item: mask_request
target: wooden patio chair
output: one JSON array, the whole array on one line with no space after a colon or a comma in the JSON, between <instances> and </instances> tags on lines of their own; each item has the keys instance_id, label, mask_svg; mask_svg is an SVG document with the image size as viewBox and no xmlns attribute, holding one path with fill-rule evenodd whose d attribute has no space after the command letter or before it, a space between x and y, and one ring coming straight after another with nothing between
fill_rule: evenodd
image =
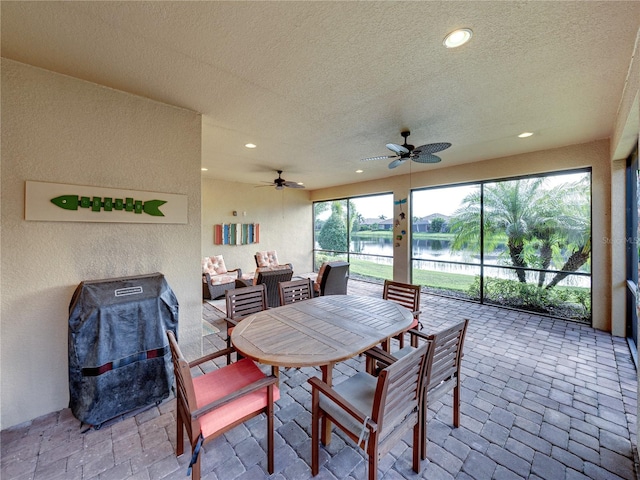
<instances>
[{"instance_id":1,"label":"wooden patio chair","mask_svg":"<svg viewBox=\"0 0 640 480\"><path fill-rule=\"evenodd\" d=\"M307 278L307 279L294 280L279 282L278 287L280 305L284 305L313 298L313 288L311 279Z\"/></svg>"},{"instance_id":2,"label":"wooden patio chair","mask_svg":"<svg viewBox=\"0 0 640 480\"><path fill-rule=\"evenodd\" d=\"M461 362L463 355L464 340L469 320L465 319L455 325L434 334L428 334L415 330L409 330L410 334L433 344L433 362L429 379L426 384L426 390L423 397L422 415L424 424L422 429L421 448L421 458L426 459L427 437L427 411L429 404L439 399L449 391L453 391L453 425L457 428L460 424L460 381ZM379 365L385 366L391 364L416 350L412 345L390 354L376 347L365 352L368 362L371 358L377 360Z\"/></svg>"},{"instance_id":3,"label":"wooden patio chair","mask_svg":"<svg viewBox=\"0 0 640 480\"><path fill-rule=\"evenodd\" d=\"M266 376L252 360L246 358L234 363L195 377L191 373L191 368L227 354L227 349L218 351L188 363L181 352L176 339L172 331L167 331L175 373L176 393L176 424L177 428L176 445L176 456L184 454L184 430L186 430L191 447L192 456L187 476L191 470L192 480L199 480L201 476L201 447L208 442L249 419L265 412L267 419L267 458L269 475L274 473L274 403L280 396L276 376Z\"/></svg>"},{"instance_id":4,"label":"wooden patio chair","mask_svg":"<svg viewBox=\"0 0 640 480\"><path fill-rule=\"evenodd\" d=\"M243 287L228 290L225 292L226 308L226 315L225 319L227 326L227 349L231 349L231 335L233 328L243 318L247 316L267 309L266 287L263 283L259 285ZM231 352L227 352L227 364L231 364Z\"/></svg>"},{"instance_id":5,"label":"wooden patio chair","mask_svg":"<svg viewBox=\"0 0 640 480\"><path fill-rule=\"evenodd\" d=\"M308 380L312 387L312 475L317 475L319 471L319 457L320 423L323 418L332 422L365 451L368 457L368 480L377 480L378 460L396 446L408 431L413 431L413 470L418 474L420 470L421 399L433 359L433 350L429 341L413 352L396 361L380 372L377 378L361 371L332 388L315 376Z\"/></svg>"},{"instance_id":6,"label":"wooden patio chair","mask_svg":"<svg viewBox=\"0 0 640 480\"><path fill-rule=\"evenodd\" d=\"M420 308L420 297L421 287L417 285L403 283L389 280L385 280L383 290L383 299L395 302L409 309L414 316L414 320L409 328L395 337L398 341L400 350L404 347L404 334L411 329L416 329L420 326L419 317L421 313ZM417 348L417 337L411 335L411 345ZM387 342L384 347L386 351L389 351L390 346Z\"/></svg>"}]
</instances>

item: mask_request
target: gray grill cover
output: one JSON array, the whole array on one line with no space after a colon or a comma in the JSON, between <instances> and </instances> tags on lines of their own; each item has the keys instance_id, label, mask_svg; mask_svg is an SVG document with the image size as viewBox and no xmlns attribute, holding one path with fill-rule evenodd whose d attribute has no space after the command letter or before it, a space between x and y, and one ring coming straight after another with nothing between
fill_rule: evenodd
<instances>
[{"instance_id":1,"label":"gray grill cover","mask_svg":"<svg viewBox=\"0 0 640 480\"><path fill-rule=\"evenodd\" d=\"M69 308L69 373L70 407L75 417L87 424L97 426L120 415L160 401L168 396L173 382L173 369L166 331L171 330L176 334L178 322L178 301L161 273L148 275L82 282L75 290Z\"/></svg>"}]
</instances>

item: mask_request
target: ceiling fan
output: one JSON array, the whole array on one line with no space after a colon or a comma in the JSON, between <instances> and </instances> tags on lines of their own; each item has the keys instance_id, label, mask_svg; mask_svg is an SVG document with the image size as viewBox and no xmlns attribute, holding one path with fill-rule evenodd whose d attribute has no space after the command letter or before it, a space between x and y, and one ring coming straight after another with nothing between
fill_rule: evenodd
<instances>
[{"instance_id":1,"label":"ceiling fan","mask_svg":"<svg viewBox=\"0 0 640 480\"><path fill-rule=\"evenodd\" d=\"M281 170L277 170L278 178L274 179L272 183L270 182L264 182L269 183L275 185L276 190L281 190L285 187L292 188L305 188L304 185L298 182L288 181L282 178L281 175L283 171Z\"/></svg>"},{"instance_id":2,"label":"ceiling fan","mask_svg":"<svg viewBox=\"0 0 640 480\"><path fill-rule=\"evenodd\" d=\"M392 159L388 167L392 169L402 165L406 160L410 159L419 163L437 163L441 161L441 158L433 154L451 147L451 143L446 142L434 143L424 145L416 147L407 143L407 138L411 132L407 130L400 133L404 139L404 145L399 145L390 143L385 146L397 155L371 157L362 159L362 161L369 161L385 159Z\"/></svg>"}]
</instances>

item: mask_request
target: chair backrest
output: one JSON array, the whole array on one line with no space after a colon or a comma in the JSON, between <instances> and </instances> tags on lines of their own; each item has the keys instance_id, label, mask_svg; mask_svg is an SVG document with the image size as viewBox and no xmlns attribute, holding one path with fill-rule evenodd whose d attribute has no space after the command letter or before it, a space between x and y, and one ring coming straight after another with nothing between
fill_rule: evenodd
<instances>
[{"instance_id":1,"label":"chair backrest","mask_svg":"<svg viewBox=\"0 0 640 480\"><path fill-rule=\"evenodd\" d=\"M333 261L328 263L324 266L324 270L319 287L319 293L321 296L326 295L342 295L347 294L347 287L349 268L350 263L342 261Z\"/></svg>"},{"instance_id":2,"label":"chair backrest","mask_svg":"<svg viewBox=\"0 0 640 480\"><path fill-rule=\"evenodd\" d=\"M204 257L202 261L202 274L208 273L213 276L218 275L226 274L228 271L224 260L222 255L215 255L217 256Z\"/></svg>"},{"instance_id":3,"label":"chair backrest","mask_svg":"<svg viewBox=\"0 0 640 480\"><path fill-rule=\"evenodd\" d=\"M270 307L276 307L280 305L278 286L279 282L284 282L292 280L293 271L287 267L280 267L275 269L268 268L262 269L258 269L256 273L257 276L255 280L256 285L264 285L266 289L267 305Z\"/></svg>"},{"instance_id":4,"label":"chair backrest","mask_svg":"<svg viewBox=\"0 0 640 480\"><path fill-rule=\"evenodd\" d=\"M227 290L225 293L227 318L234 319L238 319L267 309L266 287L263 284Z\"/></svg>"},{"instance_id":5,"label":"chair backrest","mask_svg":"<svg viewBox=\"0 0 640 480\"><path fill-rule=\"evenodd\" d=\"M167 334L169 341L174 369L177 405L177 415L181 416L190 439L194 439L200 432L200 425L198 419L191 419L191 413L197 409L195 392L191 372L188 363L184 357L178 345L177 340L173 332L168 329Z\"/></svg>"},{"instance_id":6,"label":"chair backrest","mask_svg":"<svg viewBox=\"0 0 640 480\"><path fill-rule=\"evenodd\" d=\"M418 312L420 309L420 286L416 285L403 283L389 280L385 280L383 291L383 299L392 301L406 307L413 312Z\"/></svg>"},{"instance_id":7,"label":"chair backrest","mask_svg":"<svg viewBox=\"0 0 640 480\"><path fill-rule=\"evenodd\" d=\"M372 420L376 422L380 430L379 438L384 439L399 426L406 422L409 428L418 421L419 407L424 390L423 386L428 380L428 376L433 359L434 350L432 341L427 341L418 348L390 365L381 371L378 377L378 381L373 405Z\"/></svg>"},{"instance_id":8,"label":"chair backrest","mask_svg":"<svg viewBox=\"0 0 640 480\"><path fill-rule=\"evenodd\" d=\"M307 278L308 279L293 280L281 282L278 285L280 305L283 305L309 299L313 297L313 288L311 279Z\"/></svg>"},{"instance_id":9,"label":"chair backrest","mask_svg":"<svg viewBox=\"0 0 640 480\"><path fill-rule=\"evenodd\" d=\"M429 401L436 400L445 393L454 388L458 383L464 340L468 323L468 319L457 324L434 335L429 336L434 345L434 357L427 388L427 397Z\"/></svg>"},{"instance_id":10,"label":"chair backrest","mask_svg":"<svg viewBox=\"0 0 640 480\"><path fill-rule=\"evenodd\" d=\"M260 251L255 253L254 257L257 267L275 267L279 266L277 254L278 253L274 250L270 251Z\"/></svg>"}]
</instances>

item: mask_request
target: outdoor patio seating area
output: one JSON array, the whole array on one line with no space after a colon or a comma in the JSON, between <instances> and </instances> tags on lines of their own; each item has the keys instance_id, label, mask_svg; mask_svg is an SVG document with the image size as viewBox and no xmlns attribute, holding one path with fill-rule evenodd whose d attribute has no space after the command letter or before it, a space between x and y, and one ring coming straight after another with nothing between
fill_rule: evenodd
<instances>
[{"instance_id":1,"label":"outdoor patio seating area","mask_svg":"<svg viewBox=\"0 0 640 480\"><path fill-rule=\"evenodd\" d=\"M462 364L461 427L452 427L451 395L446 395L429 408L427 459L422 462L419 476L412 471L411 433L379 462L379 478L388 480L405 478L446 479L635 479L637 392L637 375L625 340L575 323L423 294L421 298L421 321L425 332L435 331L469 317ZM2 463L0 477L6 479L99 479L185 479L190 455L175 456L176 437L175 398L140 413L86 433L67 408L1 432ZM206 445L202 458L202 478L207 480L260 479L364 479L366 458L340 431L334 428L331 445L320 448L320 475L311 477L311 388L307 380L321 371L313 367L280 370L280 397L275 406L275 474L267 475L264 418L255 417ZM226 328L222 312L204 302L203 318L220 331L204 336L205 349L226 346ZM364 367L364 355L336 365L333 372L334 386ZM382 297L382 286L349 280L348 294ZM399 348L395 339L391 350Z\"/></svg>"}]
</instances>

